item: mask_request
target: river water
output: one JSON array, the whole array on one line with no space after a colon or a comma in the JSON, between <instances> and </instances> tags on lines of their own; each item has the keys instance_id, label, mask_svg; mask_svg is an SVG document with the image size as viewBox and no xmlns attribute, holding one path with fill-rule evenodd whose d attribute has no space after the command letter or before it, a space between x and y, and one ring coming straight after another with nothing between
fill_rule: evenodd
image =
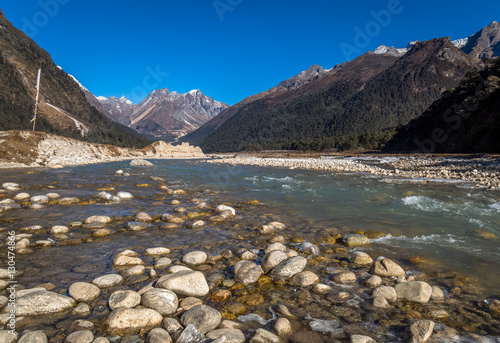
<instances>
[{"instance_id":1,"label":"river water","mask_svg":"<svg viewBox=\"0 0 500 343\"><path fill-rule=\"evenodd\" d=\"M134 193L134 200L117 204L96 204L84 206L51 206L38 210L22 208L0 214L0 228L17 229L30 225L67 225L74 220L82 220L90 215L129 216L143 210L153 215L160 215L169 210L162 192L155 187L144 187L141 183L153 184L151 176L162 177L170 187L193 190L195 195L213 203L222 202L236 203L256 199L261 205L252 210L256 215L267 214L289 225L286 233L292 236L300 236L316 242L325 228L335 228L341 233L374 230L384 232L387 236L373 240L371 246L363 249L374 257L381 255L403 261L413 256L423 257L431 261L417 267L427 272L454 271L476 278L490 296L500 296L500 243L498 239L485 239L475 232L480 230L500 236L500 192L475 188L468 184L440 182L422 183L409 180L390 180L363 174L339 174L250 166L232 166L221 164L210 164L194 160L155 160L155 167L129 167L127 162L121 162L71 167L55 170L33 169L31 174L23 170L2 170L0 182L17 182L32 195L56 192L65 197L75 196L83 200L91 199L102 187L114 187L116 191L124 190ZM67 265L64 276L60 276L60 282L67 285L91 274L96 276L113 269L110 262L114 252L127 248L136 249L154 246L193 246L197 244L222 244L238 232L207 227L194 235L187 235L180 230L164 236L153 232L124 232L76 246L58 246L47 249L35 249L35 254L19 256L21 266L26 269L24 281L29 285L33 273L31 286L44 281L49 283L50 275L57 275L57 267L46 272L44 280L37 271L48 264L35 265L42 260L61 261L60 267ZM74 271L75 266L92 261L94 265L84 275ZM124 177L113 174L119 169L128 170L132 176ZM17 192L7 192L4 196L12 196Z\"/></svg>"}]
</instances>

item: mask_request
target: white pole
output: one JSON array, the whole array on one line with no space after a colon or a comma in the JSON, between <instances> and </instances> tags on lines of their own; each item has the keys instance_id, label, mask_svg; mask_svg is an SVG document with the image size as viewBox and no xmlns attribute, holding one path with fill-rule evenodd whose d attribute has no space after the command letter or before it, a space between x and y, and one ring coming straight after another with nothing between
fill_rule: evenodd
<instances>
[{"instance_id":1,"label":"white pole","mask_svg":"<svg viewBox=\"0 0 500 343\"><path fill-rule=\"evenodd\" d=\"M33 128L32 131L34 131L36 122L37 110L39 96L40 80L41 72L41 68L39 68L38 72L36 89L37 93L36 94L35 107L34 116L32 120L33 124Z\"/></svg>"}]
</instances>

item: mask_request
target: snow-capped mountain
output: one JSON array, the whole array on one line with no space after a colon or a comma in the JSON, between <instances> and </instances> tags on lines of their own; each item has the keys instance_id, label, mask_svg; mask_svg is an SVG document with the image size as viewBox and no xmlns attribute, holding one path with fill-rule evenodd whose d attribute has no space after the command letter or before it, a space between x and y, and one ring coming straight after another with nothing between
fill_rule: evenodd
<instances>
[{"instance_id":1,"label":"snow-capped mountain","mask_svg":"<svg viewBox=\"0 0 500 343\"><path fill-rule=\"evenodd\" d=\"M99 96L96 98L105 112L104 114L114 121L127 126L131 123L130 117L132 116L134 109L135 105L131 101L127 99L123 96L119 98L112 96L108 98L103 96Z\"/></svg>"},{"instance_id":2,"label":"snow-capped mountain","mask_svg":"<svg viewBox=\"0 0 500 343\"><path fill-rule=\"evenodd\" d=\"M389 47L385 45L382 45L375 49L374 52L376 54L385 54L400 57L407 53L418 41L412 41L405 47L407 48L401 48ZM452 41L452 42L455 46L459 48L463 48L467 43L468 42L468 38L462 38L464 39L459 39Z\"/></svg>"}]
</instances>

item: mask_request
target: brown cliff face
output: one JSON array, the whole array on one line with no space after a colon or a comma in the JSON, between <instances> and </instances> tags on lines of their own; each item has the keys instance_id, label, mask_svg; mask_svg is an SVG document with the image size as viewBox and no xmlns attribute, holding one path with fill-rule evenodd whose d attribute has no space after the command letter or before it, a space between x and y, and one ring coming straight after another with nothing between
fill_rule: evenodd
<instances>
[{"instance_id":1,"label":"brown cliff face","mask_svg":"<svg viewBox=\"0 0 500 343\"><path fill-rule=\"evenodd\" d=\"M500 23L495 21L494 20L491 24L482 29L478 32L468 38L468 43L461 49L466 53L474 57L482 60L486 59L500 56Z\"/></svg>"}]
</instances>

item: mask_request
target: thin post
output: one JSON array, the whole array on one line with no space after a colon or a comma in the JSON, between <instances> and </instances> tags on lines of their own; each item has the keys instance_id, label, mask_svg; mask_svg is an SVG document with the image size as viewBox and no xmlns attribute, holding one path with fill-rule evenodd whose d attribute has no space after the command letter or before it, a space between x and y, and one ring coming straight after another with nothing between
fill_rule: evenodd
<instances>
[{"instance_id":1,"label":"thin post","mask_svg":"<svg viewBox=\"0 0 500 343\"><path fill-rule=\"evenodd\" d=\"M40 84L41 68L39 68L38 72L36 89L37 91L36 95L35 104L34 116L32 120L33 124L33 126L32 131L35 131L36 119L37 115L37 111L39 95Z\"/></svg>"}]
</instances>

